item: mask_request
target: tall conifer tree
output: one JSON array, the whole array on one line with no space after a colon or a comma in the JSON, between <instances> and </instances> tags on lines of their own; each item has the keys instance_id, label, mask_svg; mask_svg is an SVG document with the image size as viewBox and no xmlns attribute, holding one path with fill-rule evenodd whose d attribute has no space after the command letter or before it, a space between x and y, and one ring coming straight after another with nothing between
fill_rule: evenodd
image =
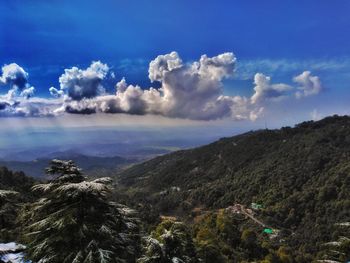
<instances>
[{"instance_id":1,"label":"tall conifer tree","mask_svg":"<svg viewBox=\"0 0 350 263\"><path fill-rule=\"evenodd\" d=\"M30 206L23 217L27 223L25 236L28 246L28 258L36 262L63 263L67 262L80 263L88 263L99 262L103 263L126 262L133 262L135 257L138 237L138 229L136 220L133 216L132 210L110 201L111 185L111 178L100 178L89 182L82 174L80 169L71 161L53 160L50 167L45 171L54 178L47 183L34 186L33 191L41 195L40 199Z\"/></svg>"}]
</instances>

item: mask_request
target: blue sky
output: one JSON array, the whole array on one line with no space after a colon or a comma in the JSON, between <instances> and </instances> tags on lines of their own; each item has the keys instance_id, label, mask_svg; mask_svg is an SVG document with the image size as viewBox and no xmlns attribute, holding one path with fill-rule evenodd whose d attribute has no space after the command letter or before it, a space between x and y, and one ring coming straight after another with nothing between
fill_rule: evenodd
<instances>
[{"instance_id":1,"label":"blue sky","mask_svg":"<svg viewBox=\"0 0 350 263\"><path fill-rule=\"evenodd\" d=\"M186 60L194 60L203 54L214 55L227 51L234 51L239 61L263 59L290 59L294 61L340 59L348 59L350 52L350 20L348 16L350 9L350 1L266 1L167 1L141 0L119 1L115 0L87 1L49 1L35 0L23 1L2 1L0 8L0 60L1 64L15 62L29 70L31 82L41 92L47 93L47 87L57 85L59 76L64 68L77 65L87 66L93 60L100 60L114 67L117 75L126 75L134 82L147 82L147 63L156 56L175 50ZM133 72L128 72L127 65L134 66Z\"/></svg>"},{"instance_id":2,"label":"blue sky","mask_svg":"<svg viewBox=\"0 0 350 263\"><path fill-rule=\"evenodd\" d=\"M102 119L103 114L126 114L132 123L134 115L153 115L168 118L175 124L187 119L208 127L220 124L226 132L231 124L239 131L258 128L266 122L275 127L310 119L318 119L331 114L349 114L350 50L350 2L341 0L332 2L312 0L302 1L256 1L250 0L234 1L137 0L120 1L116 0L84 1L53 0L1 1L0 5L0 67L0 118L18 118L13 126L20 126L18 119L35 118L33 122L23 121L23 126L33 125L38 126L41 120L49 118L52 125L65 125L63 121L53 122L51 118L68 118L72 112L81 116L81 126L86 126L85 113L96 113L95 121L89 120L91 127ZM108 117L107 126L120 124L117 117L115 123ZM160 123L152 119L149 123L150 128ZM115 86L119 82L120 87L115 97ZM77 66L76 71L64 71ZM120 82L123 76L128 84ZM153 69L148 65L153 61ZM208 56L200 59L204 53ZM75 115L74 122L79 122ZM76 87L80 93L76 95ZM167 66L164 72L164 62Z\"/></svg>"}]
</instances>

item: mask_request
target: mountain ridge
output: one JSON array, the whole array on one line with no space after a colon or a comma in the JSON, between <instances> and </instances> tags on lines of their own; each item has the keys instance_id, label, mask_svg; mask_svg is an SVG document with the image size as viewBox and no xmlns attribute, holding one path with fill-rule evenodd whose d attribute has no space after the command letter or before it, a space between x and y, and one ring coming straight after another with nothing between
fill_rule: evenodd
<instances>
[{"instance_id":1,"label":"mountain ridge","mask_svg":"<svg viewBox=\"0 0 350 263\"><path fill-rule=\"evenodd\" d=\"M295 248L313 252L326 240L331 237L334 223L350 219L350 195L348 190L350 185L350 116L332 116L316 122L310 121L298 124L293 128L289 127L273 130L260 130L222 139L202 147L171 153L134 166L118 174L119 187L135 204L139 203L151 205L160 213L190 218L196 208L203 206L206 210L224 208L235 203L241 203L248 206L253 202L261 203L264 207L261 216L267 224L286 230L288 243L293 244Z\"/></svg>"},{"instance_id":2,"label":"mountain ridge","mask_svg":"<svg viewBox=\"0 0 350 263\"><path fill-rule=\"evenodd\" d=\"M140 160L129 158L124 158L119 156L105 157L90 156L82 154L68 152L68 153L63 152L56 155L51 155L46 158L39 158L32 161L12 161L0 160L0 166L8 167L10 169L16 171L23 171L27 175L36 178L45 179L45 169L48 165L52 159L72 160L80 166L88 176L98 176L98 174L107 174L114 173L120 169L122 169L132 164L140 161Z\"/></svg>"}]
</instances>

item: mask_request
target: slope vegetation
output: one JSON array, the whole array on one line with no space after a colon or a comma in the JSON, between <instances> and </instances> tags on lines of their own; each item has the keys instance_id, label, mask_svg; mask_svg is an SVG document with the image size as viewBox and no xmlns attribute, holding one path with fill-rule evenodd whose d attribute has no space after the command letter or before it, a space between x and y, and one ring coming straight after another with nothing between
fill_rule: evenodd
<instances>
[{"instance_id":1,"label":"slope vegetation","mask_svg":"<svg viewBox=\"0 0 350 263\"><path fill-rule=\"evenodd\" d=\"M175 152L132 167L119 174L119 192L124 194L136 205L151 208L162 214L176 215L189 220L199 211L212 211L238 203L248 206L253 202L260 203L262 207L257 216L269 225L282 230L285 239L289 246L296 247L301 251L316 252L322 243L331 238L334 223L350 220L350 117L332 116L316 122L305 122L292 127L287 127L277 130L262 130L222 139L206 146L195 149Z\"/></svg>"}]
</instances>

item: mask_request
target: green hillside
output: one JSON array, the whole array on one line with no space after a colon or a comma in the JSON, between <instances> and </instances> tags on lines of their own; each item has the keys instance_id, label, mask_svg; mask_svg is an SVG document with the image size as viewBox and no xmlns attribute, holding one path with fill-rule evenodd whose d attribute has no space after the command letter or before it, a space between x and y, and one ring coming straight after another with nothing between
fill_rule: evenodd
<instances>
[{"instance_id":1,"label":"green hillside","mask_svg":"<svg viewBox=\"0 0 350 263\"><path fill-rule=\"evenodd\" d=\"M178 216L184 220L190 221L195 219L199 211L212 211L238 203L248 206L253 202L261 204L263 208L256 215L267 224L281 231L285 243L303 253L315 253L320 249L320 245L332 238L333 224L350 220L350 117L332 116L316 122L304 122L292 128L288 127L276 130L263 130L251 132L229 138L225 138L206 146L195 149L175 152L132 167L118 175L119 193L123 193L131 205L136 205L148 212L152 209L161 214Z\"/></svg>"}]
</instances>

